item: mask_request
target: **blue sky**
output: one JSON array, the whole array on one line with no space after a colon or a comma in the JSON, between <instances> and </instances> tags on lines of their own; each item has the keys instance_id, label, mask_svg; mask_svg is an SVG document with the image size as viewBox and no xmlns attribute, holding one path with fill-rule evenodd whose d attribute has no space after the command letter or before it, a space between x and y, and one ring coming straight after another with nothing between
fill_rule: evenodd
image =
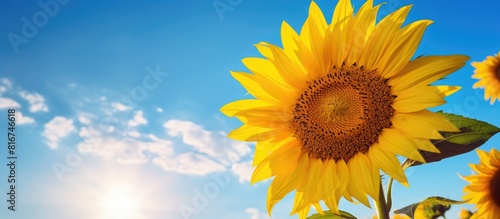
<instances>
[{"instance_id":1,"label":"blue sky","mask_svg":"<svg viewBox=\"0 0 500 219\"><path fill-rule=\"evenodd\" d=\"M7 0L0 8L0 45L0 112L7 114L6 108L17 108L17 200L15 213L7 211L8 203L3 202L0 212L8 218L29 218L74 219L126 217L114 211L121 211L131 218L218 218L266 219L265 198L269 181L250 186L248 180L252 170L250 165L254 146L250 144L228 140L224 134L239 126L239 121L222 116L218 109L226 103L244 97L246 91L229 75L229 70L246 70L240 60L249 56L259 56L253 44L264 41L280 45L280 25L284 19L298 31L306 18L310 1L261 0L174 1L62 1L46 0L36 1ZM380 17L404 5L415 4L407 20L430 19L436 21L427 30L416 54L467 54L475 62L500 51L499 2L494 0L481 1L471 4L424 0L390 0L381 7ZM465 182L456 175L471 173L466 163L475 163L479 160L474 152L436 163L407 170L411 188L394 185L394 208L400 207L436 195L460 200ZM498 114L500 104L491 105L482 98L483 90L473 90L472 68L469 63L441 83L464 86L462 90L447 99L448 103L436 109L462 114L500 126ZM376 210L342 201L341 208L363 219L372 216ZM287 196L274 210L273 218L288 218L294 196ZM8 193L7 166L0 165L0 192ZM317 0L328 19L337 1ZM480 149L498 148L500 137L495 136ZM466 206L455 206L448 212L448 218L456 218L459 209ZM226 5L228 11L218 12L213 3ZM122 209L117 208L116 200L133 200L121 204ZM36 23L35 30L27 27L25 21ZM0 161L7 163L3 146ZM42 9L51 2L49 15ZM6 116L0 116L0 124L6 125ZM364 1L354 0L355 9ZM184 217L181 211L193 213Z\"/></svg>"}]
</instances>

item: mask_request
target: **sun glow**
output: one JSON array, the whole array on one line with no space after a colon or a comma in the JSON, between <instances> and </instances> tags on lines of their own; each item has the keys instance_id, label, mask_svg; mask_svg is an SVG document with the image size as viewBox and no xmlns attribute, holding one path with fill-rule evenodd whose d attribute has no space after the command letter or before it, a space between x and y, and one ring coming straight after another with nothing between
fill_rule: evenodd
<instances>
[{"instance_id":1,"label":"sun glow","mask_svg":"<svg viewBox=\"0 0 500 219\"><path fill-rule=\"evenodd\" d=\"M132 219L137 213L139 203L137 197L135 197L132 191L128 188L120 186L110 188L104 196L102 202L103 200L103 206L106 212L106 218L116 218L125 219L129 218Z\"/></svg>"}]
</instances>

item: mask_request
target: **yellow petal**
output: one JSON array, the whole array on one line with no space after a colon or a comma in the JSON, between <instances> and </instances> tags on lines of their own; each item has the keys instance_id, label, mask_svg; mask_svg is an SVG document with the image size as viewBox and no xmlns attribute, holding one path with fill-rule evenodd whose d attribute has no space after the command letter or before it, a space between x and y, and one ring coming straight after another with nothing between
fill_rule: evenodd
<instances>
[{"instance_id":1,"label":"yellow petal","mask_svg":"<svg viewBox=\"0 0 500 219\"><path fill-rule=\"evenodd\" d=\"M315 2L312 0L309 9L309 16L303 26L301 30L300 38L307 48L311 53L311 57L308 59L311 60L314 67L311 72L312 73L317 72L321 73L326 72L331 68L330 63L328 56L327 49L325 49L325 32L327 28L327 24L324 16L321 10Z\"/></svg>"},{"instance_id":2,"label":"yellow petal","mask_svg":"<svg viewBox=\"0 0 500 219\"><path fill-rule=\"evenodd\" d=\"M270 106L274 106L269 103L261 100L255 99L241 99L243 100L238 100L227 104L225 105L220 109L223 114L230 117L234 116L237 112L247 110L254 108Z\"/></svg>"},{"instance_id":3,"label":"yellow petal","mask_svg":"<svg viewBox=\"0 0 500 219\"><path fill-rule=\"evenodd\" d=\"M372 164L371 160L366 157L366 155L362 153L358 153L357 155L359 159L357 159L358 163L358 167L362 167L357 171L357 176L363 178L363 180L360 180L363 190L374 199L376 199L379 197L380 187L380 178L379 171L378 167L372 165Z\"/></svg>"},{"instance_id":4,"label":"yellow petal","mask_svg":"<svg viewBox=\"0 0 500 219\"><path fill-rule=\"evenodd\" d=\"M253 73L258 76L266 78L269 81L275 84L277 86L275 87L279 87L284 91L289 91L293 90L288 83L285 82L281 76L276 68L272 63L271 61L261 58L250 57L242 59L242 63Z\"/></svg>"},{"instance_id":5,"label":"yellow petal","mask_svg":"<svg viewBox=\"0 0 500 219\"><path fill-rule=\"evenodd\" d=\"M388 84L392 86L392 91L397 93L415 86L423 86L428 85L448 75L464 66L469 57L462 55L452 55L448 56L427 56L416 59L408 63L401 71L398 75L390 79Z\"/></svg>"},{"instance_id":6,"label":"yellow petal","mask_svg":"<svg viewBox=\"0 0 500 219\"><path fill-rule=\"evenodd\" d=\"M330 61L333 66L342 66L345 62L351 48L351 43L347 41L349 40L347 31L342 31L342 29L348 29L348 27L352 27L352 19L348 19L353 16L351 14L350 17L346 17L340 24L336 25L331 24L329 27L327 36L329 36L328 41L328 46L330 49L329 53L330 55Z\"/></svg>"},{"instance_id":7,"label":"yellow petal","mask_svg":"<svg viewBox=\"0 0 500 219\"><path fill-rule=\"evenodd\" d=\"M415 138L410 139L414 142L414 144L417 148L417 149L426 151L434 153L441 153L437 147L433 144L432 144L430 140L427 139Z\"/></svg>"},{"instance_id":8,"label":"yellow petal","mask_svg":"<svg viewBox=\"0 0 500 219\"><path fill-rule=\"evenodd\" d=\"M443 139L443 136L436 129L433 124L426 121L415 115L411 115L411 113L401 113L397 112L391 117L391 121L394 127L404 132L408 135L412 137L432 139Z\"/></svg>"},{"instance_id":9,"label":"yellow petal","mask_svg":"<svg viewBox=\"0 0 500 219\"><path fill-rule=\"evenodd\" d=\"M257 98L268 102L271 103L278 104L281 102L277 98L275 93L266 91L255 77L255 75L250 74L243 72L235 72L231 71L231 75L252 95Z\"/></svg>"},{"instance_id":10,"label":"yellow petal","mask_svg":"<svg viewBox=\"0 0 500 219\"><path fill-rule=\"evenodd\" d=\"M240 108L241 109L232 115L247 117L248 121L250 118L255 119L267 120L270 122L272 122L268 120L281 120L286 122L290 121L293 117L293 112L291 106L283 106L267 105L261 104L263 105L258 105L251 108L244 109ZM237 107L238 106L242 106L244 103L238 103ZM252 103L251 101L247 101L246 103ZM244 107L252 107L248 105ZM261 103L256 103L259 104Z\"/></svg>"},{"instance_id":11,"label":"yellow petal","mask_svg":"<svg viewBox=\"0 0 500 219\"><path fill-rule=\"evenodd\" d=\"M278 129L285 130L289 128L289 121L294 117L290 116L286 116L284 115L271 117L272 115L273 114L264 115L264 117L260 117L257 113L253 114L251 113L253 112L242 112L237 114L238 116L238 118L242 118L242 117L238 115L239 114L246 116L245 121L246 124L253 126L268 128Z\"/></svg>"},{"instance_id":12,"label":"yellow petal","mask_svg":"<svg viewBox=\"0 0 500 219\"><path fill-rule=\"evenodd\" d=\"M439 131L454 132L459 132L460 130L452 123L439 114L432 112L428 110L422 110L417 112L407 113L406 112L405 117L411 120L417 120L421 122L427 123L431 125L436 129Z\"/></svg>"},{"instance_id":13,"label":"yellow petal","mask_svg":"<svg viewBox=\"0 0 500 219\"><path fill-rule=\"evenodd\" d=\"M253 45L257 48L257 49L263 56L269 60L274 60L274 56L270 48L269 47L270 44L265 42L261 42Z\"/></svg>"},{"instance_id":14,"label":"yellow petal","mask_svg":"<svg viewBox=\"0 0 500 219\"><path fill-rule=\"evenodd\" d=\"M340 185L339 178L337 174L337 166L333 160L326 160L324 164L324 172L323 189L320 190L323 192L323 196L326 197L334 194L334 193L338 188Z\"/></svg>"},{"instance_id":15,"label":"yellow petal","mask_svg":"<svg viewBox=\"0 0 500 219\"><path fill-rule=\"evenodd\" d=\"M395 41L390 43L390 45L386 53L383 54L380 61L377 66L378 70L384 78L389 78L397 74L405 67L412 57L417 49L425 30L433 22L429 20L421 20L412 23L406 26L400 30L395 34Z\"/></svg>"},{"instance_id":16,"label":"yellow petal","mask_svg":"<svg viewBox=\"0 0 500 219\"><path fill-rule=\"evenodd\" d=\"M405 6L390 14L381 20L377 25L369 37L362 55L361 58L360 63L363 63L367 69L376 69L384 54L386 54L391 45L393 44L396 36L397 31L399 30L411 8L411 6Z\"/></svg>"},{"instance_id":17,"label":"yellow petal","mask_svg":"<svg viewBox=\"0 0 500 219\"><path fill-rule=\"evenodd\" d=\"M350 181L349 174L349 170L344 160L340 160L336 162L337 168L336 167L337 172L337 175L340 181L339 189L336 192L336 197L340 195L344 195L344 196L347 200L351 202L353 201L348 191L347 192L348 184Z\"/></svg>"},{"instance_id":18,"label":"yellow petal","mask_svg":"<svg viewBox=\"0 0 500 219\"><path fill-rule=\"evenodd\" d=\"M306 219L309 213L310 209L310 205L306 207L301 211L300 211L298 215L299 217L299 219Z\"/></svg>"},{"instance_id":19,"label":"yellow petal","mask_svg":"<svg viewBox=\"0 0 500 219\"><path fill-rule=\"evenodd\" d=\"M336 6L333 14L332 21L331 23L334 25L338 25L342 28L344 25L344 21L353 14L353 8L350 0L339 0Z\"/></svg>"},{"instance_id":20,"label":"yellow petal","mask_svg":"<svg viewBox=\"0 0 500 219\"><path fill-rule=\"evenodd\" d=\"M255 149L253 163L252 165L255 166L257 165L270 155L271 153L285 145L291 144L292 142L296 141L296 139L292 137L287 137L275 142L270 142L272 141L266 142L257 142Z\"/></svg>"},{"instance_id":21,"label":"yellow petal","mask_svg":"<svg viewBox=\"0 0 500 219\"><path fill-rule=\"evenodd\" d=\"M275 133L279 133L280 130L253 126L245 124L242 125L242 126L232 131L228 134L228 137L236 140L247 141L255 141L268 140L273 138Z\"/></svg>"},{"instance_id":22,"label":"yellow petal","mask_svg":"<svg viewBox=\"0 0 500 219\"><path fill-rule=\"evenodd\" d=\"M313 206L318 213L319 214L324 215L324 213L322 209L322 208L319 203L314 203Z\"/></svg>"},{"instance_id":23,"label":"yellow petal","mask_svg":"<svg viewBox=\"0 0 500 219\"><path fill-rule=\"evenodd\" d=\"M427 108L438 106L447 102L438 94L437 88L430 86L423 86L421 87L414 87L397 94L397 96L394 100L393 107L397 112L407 113L419 111L423 110Z\"/></svg>"},{"instance_id":24,"label":"yellow petal","mask_svg":"<svg viewBox=\"0 0 500 219\"><path fill-rule=\"evenodd\" d=\"M321 10L315 2L311 1L309 9L309 15L301 30L300 38L306 45L309 50L313 52L316 51L321 51L314 48L314 41L319 40L323 40L325 32L327 25L325 18Z\"/></svg>"},{"instance_id":25,"label":"yellow petal","mask_svg":"<svg viewBox=\"0 0 500 219\"><path fill-rule=\"evenodd\" d=\"M296 188L298 183L302 179L305 174L305 170L300 168L296 168L289 174L284 176L280 175L275 176L275 177L270 185L268 190L267 203L266 203L269 213L271 213L272 209L276 203L285 197L289 193ZM298 165L301 164L300 160ZM303 160L305 159L300 159Z\"/></svg>"},{"instance_id":26,"label":"yellow petal","mask_svg":"<svg viewBox=\"0 0 500 219\"><path fill-rule=\"evenodd\" d=\"M309 165L308 169L307 174L304 180L304 184L301 186L297 187L297 191L303 191L305 194L305 199L310 201L312 202L316 202L320 200L321 193L320 188L322 187L318 185L323 180L324 172L323 162L319 159L315 159L311 158L309 160Z\"/></svg>"},{"instance_id":27,"label":"yellow petal","mask_svg":"<svg viewBox=\"0 0 500 219\"><path fill-rule=\"evenodd\" d=\"M263 161L257 166L252 174L250 182L251 184L252 185L263 180L264 180L268 179L272 177L272 171L269 165L270 165L269 161Z\"/></svg>"},{"instance_id":28,"label":"yellow petal","mask_svg":"<svg viewBox=\"0 0 500 219\"><path fill-rule=\"evenodd\" d=\"M309 162L309 158L306 154L305 156L301 156L298 162L296 167L291 174L285 177L281 178L275 178L278 180L273 188L269 187L268 196L267 209L269 213L276 203L280 200L293 189L302 186L303 182L308 170ZM273 182L274 184L274 179Z\"/></svg>"},{"instance_id":29,"label":"yellow petal","mask_svg":"<svg viewBox=\"0 0 500 219\"><path fill-rule=\"evenodd\" d=\"M347 37L349 33L348 29L352 29L353 8L350 0L339 0L335 9L332 19L332 21L328 28L329 44L330 42L329 48L331 48L329 52L330 56L330 60L334 66L341 66L346 59L350 49L351 45L350 38Z\"/></svg>"},{"instance_id":30,"label":"yellow petal","mask_svg":"<svg viewBox=\"0 0 500 219\"><path fill-rule=\"evenodd\" d=\"M444 98L444 97L449 96L456 92L460 90L462 88L459 86L435 86L439 91L439 95Z\"/></svg>"},{"instance_id":31,"label":"yellow petal","mask_svg":"<svg viewBox=\"0 0 500 219\"><path fill-rule=\"evenodd\" d=\"M377 13L380 7L380 5L373 7L373 0L367 0L361 7L354 18L354 25L353 23L354 30L350 32L348 37L351 37L346 41L351 43L351 47L349 55L347 58L347 64L349 65L354 63L359 62L361 56L365 47L366 42L375 27Z\"/></svg>"},{"instance_id":32,"label":"yellow petal","mask_svg":"<svg viewBox=\"0 0 500 219\"><path fill-rule=\"evenodd\" d=\"M408 183L402 167L399 162L395 155L382 149L380 144L375 144L370 147L368 154L370 158L374 165L378 166L380 169L404 185L408 186Z\"/></svg>"},{"instance_id":33,"label":"yellow petal","mask_svg":"<svg viewBox=\"0 0 500 219\"><path fill-rule=\"evenodd\" d=\"M271 169L273 175L287 175L291 173L295 168L302 154L300 145L297 141L293 141L288 144L284 145L280 148L274 152L268 157L269 161L269 166Z\"/></svg>"},{"instance_id":34,"label":"yellow petal","mask_svg":"<svg viewBox=\"0 0 500 219\"><path fill-rule=\"evenodd\" d=\"M295 51L299 50L299 48L297 44L300 40L299 36L295 30L285 21L283 21L281 27L281 38L284 50L287 51Z\"/></svg>"},{"instance_id":35,"label":"yellow petal","mask_svg":"<svg viewBox=\"0 0 500 219\"><path fill-rule=\"evenodd\" d=\"M329 209L331 211L337 214L340 214L340 212L338 208L338 199L333 195L325 198L324 201L326 205Z\"/></svg>"},{"instance_id":36,"label":"yellow petal","mask_svg":"<svg viewBox=\"0 0 500 219\"><path fill-rule=\"evenodd\" d=\"M349 169L349 179L348 190L350 195L351 195L359 201L366 206L370 208L370 204L366 195L366 191L363 190L363 180L366 180L364 175L360 174L361 168L366 168L360 165L359 157L359 153L352 158L348 161L347 165Z\"/></svg>"},{"instance_id":37,"label":"yellow petal","mask_svg":"<svg viewBox=\"0 0 500 219\"><path fill-rule=\"evenodd\" d=\"M338 200L335 196L335 192L338 188L340 184L339 179L337 176L336 166L335 161L331 160L327 160L325 164L324 178L323 183L324 183L322 191L323 191L323 196L326 197L324 201L328 208L335 213L339 213L338 206Z\"/></svg>"},{"instance_id":38,"label":"yellow petal","mask_svg":"<svg viewBox=\"0 0 500 219\"><path fill-rule=\"evenodd\" d=\"M298 183L297 178L297 176L299 176L301 172L296 170L293 173L287 176L276 176L271 183L268 189L268 193L267 206L269 212L271 212L275 204L296 188L296 184Z\"/></svg>"},{"instance_id":39,"label":"yellow petal","mask_svg":"<svg viewBox=\"0 0 500 219\"><path fill-rule=\"evenodd\" d=\"M426 162L425 160L414 145L412 141L402 133L397 130L389 128L384 129L379 137L379 143L382 149L388 152L391 152L395 154L401 155L414 160L424 163Z\"/></svg>"},{"instance_id":40,"label":"yellow petal","mask_svg":"<svg viewBox=\"0 0 500 219\"><path fill-rule=\"evenodd\" d=\"M298 90L302 89L306 86L305 75L302 66L290 57L280 48L276 46L270 44L269 47L275 59L271 61L277 69L283 79Z\"/></svg>"},{"instance_id":41,"label":"yellow petal","mask_svg":"<svg viewBox=\"0 0 500 219\"><path fill-rule=\"evenodd\" d=\"M272 153L260 163L257 166L252 175L251 180L251 184L256 182L261 181L276 175L288 175L294 170L297 163L301 154L301 150L300 146L297 141L293 141L288 144L284 145L280 148Z\"/></svg>"},{"instance_id":42,"label":"yellow petal","mask_svg":"<svg viewBox=\"0 0 500 219\"><path fill-rule=\"evenodd\" d=\"M291 213L290 211L290 215L299 213L298 214L300 215L303 210L309 207L311 203L304 197L305 194L306 193L297 191L295 195L294 202L294 203Z\"/></svg>"}]
</instances>

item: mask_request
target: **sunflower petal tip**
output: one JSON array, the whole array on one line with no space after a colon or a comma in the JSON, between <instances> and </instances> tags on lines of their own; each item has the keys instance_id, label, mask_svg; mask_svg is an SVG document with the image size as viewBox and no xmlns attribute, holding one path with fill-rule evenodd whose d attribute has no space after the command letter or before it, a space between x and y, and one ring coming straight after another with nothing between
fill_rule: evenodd
<instances>
[{"instance_id":1,"label":"sunflower petal tip","mask_svg":"<svg viewBox=\"0 0 500 219\"><path fill-rule=\"evenodd\" d=\"M230 109L228 109L229 107L228 105L230 104L227 104L223 106L219 109L220 112L229 117L233 117L233 114L232 114Z\"/></svg>"},{"instance_id":2,"label":"sunflower petal tip","mask_svg":"<svg viewBox=\"0 0 500 219\"><path fill-rule=\"evenodd\" d=\"M466 180L465 176L464 176L457 172L457 176L462 179L465 180Z\"/></svg>"},{"instance_id":3,"label":"sunflower petal tip","mask_svg":"<svg viewBox=\"0 0 500 219\"><path fill-rule=\"evenodd\" d=\"M266 208L267 211L269 216L272 217L272 210L276 202L274 201L268 201Z\"/></svg>"},{"instance_id":4,"label":"sunflower petal tip","mask_svg":"<svg viewBox=\"0 0 500 219\"><path fill-rule=\"evenodd\" d=\"M253 44L253 46L258 47L258 46L262 46L269 47L269 44L266 42L258 42L260 43Z\"/></svg>"},{"instance_id":5,"label":"sunflower petal tip","mask_svg":"<svg viewBox=\"0 0 500 219\"><path fill-rule=\"evenodd\" d=\"M318 6L314 0L312 1L311 1L310 6L311 8L314 4L314 6L318 7Z\"/></svg>"},{"instance_id":6,"label":"sunflower petal tip","mask_svg":"<svg viewBox=\"0 0 500 219\"><path fill-rule=\"evenodd\" d=\"M399 183L403 184L402 185L408 188L410 188L409 182L408 181L404 181Z\"/></svg>"}]
</instances>

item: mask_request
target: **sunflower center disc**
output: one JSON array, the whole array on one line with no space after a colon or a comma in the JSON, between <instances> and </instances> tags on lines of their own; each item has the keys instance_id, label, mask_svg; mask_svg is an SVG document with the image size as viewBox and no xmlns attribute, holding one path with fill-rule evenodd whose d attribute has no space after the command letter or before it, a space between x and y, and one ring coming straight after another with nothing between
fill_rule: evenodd
<instances>
[{"instance_id":1,"label":"sunflower center disc","mask_svg":"<svg viewBox=\"0 0 500 219\"><path fill-rule=\"evenodd\" d=\"M490 193L492 198L496 205L500 207L500 170L497 170L497 171L490 182Z\"/></svg>"},{"instance_id":2,"label":"sunflower center disc","mask_svg":"<svg viewBox=\"0 0 500 219\"><path fill-rule=\"evenodd\" d=\"M497 79L500 80L500 66L499 64L496 68L496 73L495 71Z\"/></svg>"},{"instance_id":3,"label":"sunflower center disc","mask_svg":"<svg viewBox=\"0 0 500 219\"><path fill-rule=\"evenodd\" d=\"M302 150L308 153L310 157L324 160L331 159L337 161L341 159L348 161L358 152L366 153L372 144L378 142L378 137L383 129L392 126L390 119L395 111L392 107L394 96L390 94L390 89L385 80L374 71L367 71L363 67L349 66L343 66L339 68L334 67L328 74L310 82L309 86L302 93L294 106L294 117L291 123L291 128L295 131L295 135L302 145Z\"/></svg>"}]
</instances>

